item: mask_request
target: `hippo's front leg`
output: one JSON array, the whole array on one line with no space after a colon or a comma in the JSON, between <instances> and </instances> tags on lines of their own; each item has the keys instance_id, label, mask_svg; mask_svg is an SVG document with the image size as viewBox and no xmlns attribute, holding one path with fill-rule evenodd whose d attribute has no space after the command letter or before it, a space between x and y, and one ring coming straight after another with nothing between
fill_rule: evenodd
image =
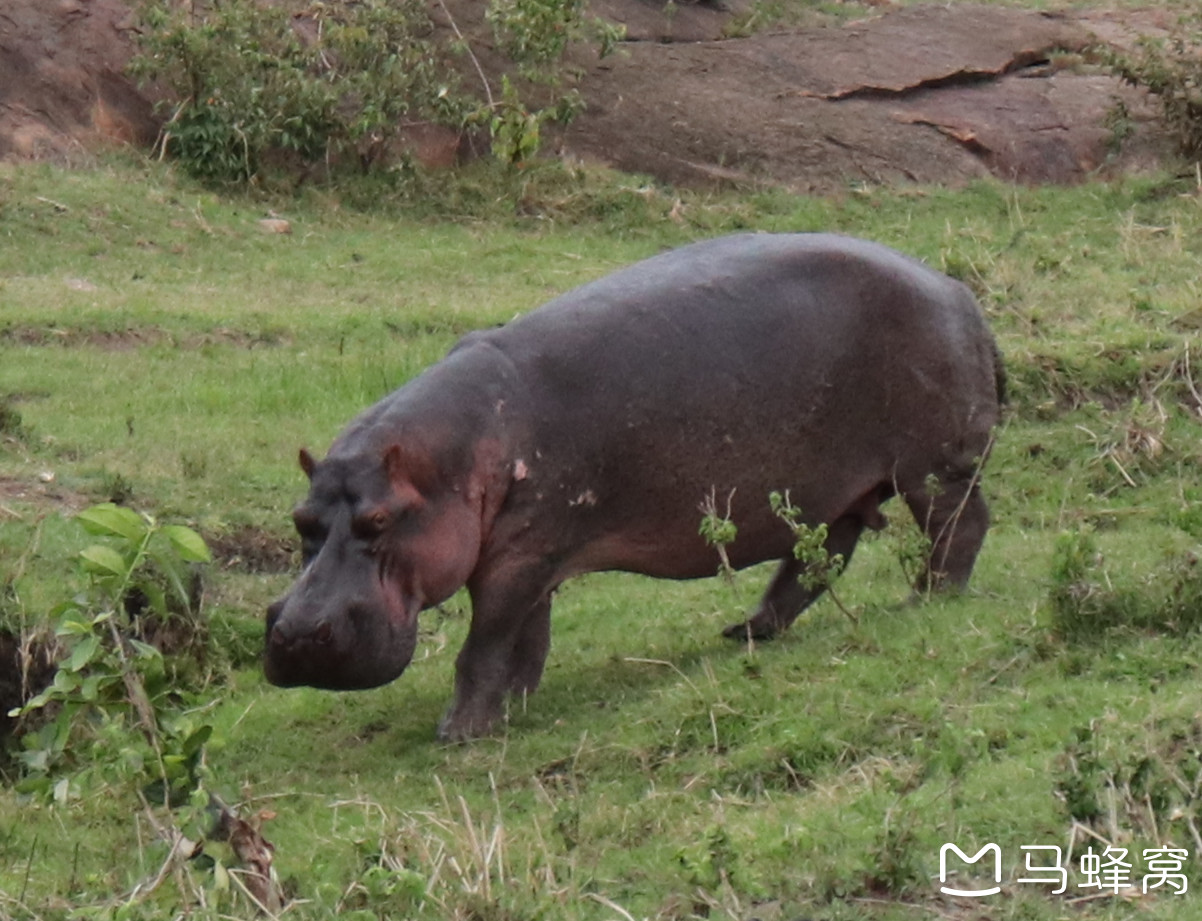
<instances>
[{"instance_id":1,"label":"hippo's front leg","mask_svg":"<svg viewBox=\"0 0 1202 921\"><path fill-rule=\"evenodd\" d=\"M467 638L457 658L454 701L438 728L438 738L448 741L461 741L490 733L503 716L506 692L520 695L533 692L539 684L549 649L551 590L546 581L526 576L501 580L486 580L469 586L473 604L473 615Z\"/></svg>"}]
</instances>

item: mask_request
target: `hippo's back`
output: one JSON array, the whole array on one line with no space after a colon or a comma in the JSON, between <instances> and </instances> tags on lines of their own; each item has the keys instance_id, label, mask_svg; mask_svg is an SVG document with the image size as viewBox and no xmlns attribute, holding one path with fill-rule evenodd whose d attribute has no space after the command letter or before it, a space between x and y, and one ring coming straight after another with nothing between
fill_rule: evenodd
<instances>
[{"instance_id":1,"label":"hippo's back","mask_svg":"<svg viewBox=\"0 0 1202 921\"><path fill-rule=\"evenodd\" d=\"M834 411L866 422L934 403L981 404L979 412L996 409L995 349L978 307L965 286L882 245L829 234L744 234L699 243L656 256L568 293L487 336L514 362L543 405L577 415L587 410L609 438L612 423L645 424L664 417L689 420L688 426L772 425L817 423ZM993 423L981 419L983 432Z\"/></svg>"}]
</instances>

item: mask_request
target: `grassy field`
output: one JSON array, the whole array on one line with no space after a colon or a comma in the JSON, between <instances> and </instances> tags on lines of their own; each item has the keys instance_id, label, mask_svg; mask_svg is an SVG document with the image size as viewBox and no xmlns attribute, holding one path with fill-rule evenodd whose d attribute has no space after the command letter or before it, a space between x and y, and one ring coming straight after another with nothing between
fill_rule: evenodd
<instances>
[{"instance_id":1,"label":"grassy field","mask_svg":"<svg viewBox=\"0 0 1202 921\"><path fill-rule=\"evenodd\" d=\"M198 529L219 552L205 579L215 649L203 693L216 732L206 755L213 786L247 815L262 810L295 918L628 919L1182 919L1197 917L1202 730L1197 683L1202 644L1188 614L1202 606L1192 552L1202 536L1198 387L1202 196L1192 179L1148 178L1068 189L1026 189L986 182L960 191L856 189L824 201L774 194L682 198L631 179L565 176L527 188L518 216L498 202L482 220L360 214L318 195L286 207L289 235L261 229L270 205L215 195L157 168L116 164L82 172L0 165L0 622L17 633L33 633L83 583L74 556L89 540L69 516L107 498ZM268 687L256 666L263 608L290 582L289 510L305 491L296 449L323 451L347 419L439 357L465 330L505 321L564 290L671 245L744 228L839 231L887 242L967 281L979 294L1007 357L1012 402L983 482L996 518L969 594L910 607L900 558L912 543L900 506L894 526L865 545L838 587L857 624L824 599L780 641L745 649L718 635L756 601L765 571L688 584L600 574L567 584L556 601L552 658L540 693L513 708L505 734L462 747L433 741L468 612L461 598L425 616L416 662L394 685L353 695ZM58 801L19 795L13 765L0 792L0 918L252 917L246 899L214 870L187 864L148 895L134 889L157 874L166 856L132 790L116 782L65 786ZM970 856L992 841L1002 850L1002 893L974 900L940 894L940 847L953 842ZM1079 857L1111 847L1128 849L1133 890L1084 889ZM1186 848L1184 895L1166 885L1142 893L1145 848ZM1097 541L1083 576L1055 576L1068 533ZM1069 884L1019 882L1051 859L1024 846L1060 846ZM954 859L947 886L985 888L992 874Z\"/></svg>"}]
</instances>

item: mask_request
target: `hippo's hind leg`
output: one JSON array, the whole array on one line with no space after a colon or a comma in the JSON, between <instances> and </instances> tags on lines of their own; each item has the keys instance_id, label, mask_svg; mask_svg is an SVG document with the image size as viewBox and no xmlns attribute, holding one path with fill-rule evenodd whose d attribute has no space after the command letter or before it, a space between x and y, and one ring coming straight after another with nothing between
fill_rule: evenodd
<instances>
[{"instance_id":1,"label":"hippo's hind leg","mask_svg":"<svg viewBox=\"0 0 1202 921\"><path fill-rule=\"evenodd\" d=\"M914 586L915 592L922 594L946 588L963 589L967 584L989 525L989 511L980 492L976 473L942 478L929 476L920 484L910 487L902 486L899 490L917 522L929 539L930 545L927 561Z\"/></svg>"},{"instance_id":2,"label":"hippo's hind leg","mask_svg":"<svg viewBox=\"0 0 1202 921\"><path fill-rule=\"evenodd\" d=\"M769 640L783 632L803 610L819 598L826 588L824 584L807 587L801 579L806 567L804 562L793 558L783 560L768 587L755 614L748 621L729 626L723 632L724 636L739 640ZM849 514L839 518L829 526L825 546L829 556L842 555L845 566L849 561L866 523L859 514Z\"/></svg>"}]
</instances>

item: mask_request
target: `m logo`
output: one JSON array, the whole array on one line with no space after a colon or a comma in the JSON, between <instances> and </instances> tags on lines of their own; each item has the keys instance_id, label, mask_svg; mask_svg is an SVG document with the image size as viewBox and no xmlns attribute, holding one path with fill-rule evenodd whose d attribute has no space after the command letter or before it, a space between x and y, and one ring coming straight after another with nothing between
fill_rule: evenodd
<instances>
[{"instance_id":1,"label":"m logo","mask_svg":"<svg viewBox=\"0 0 1202 921\"><path fill-rule=\"evenodd\" d=\"M947 876L947 855L950 850L962 861L969 864L975 864L987 853L992 852L994 859L994 882L1000 884L1001 880L1001 848L995 843L989 843L984 846L974 855L970 857L961 850L955 844L947 843L940 848L940 868L939 877L941 884L946 882ZM1002 890L999 884L991 888L979 890L958 890L942 884L939 891L947 895L966 897L983 897L997 894Z\"/></svg>"}]
</instances>

